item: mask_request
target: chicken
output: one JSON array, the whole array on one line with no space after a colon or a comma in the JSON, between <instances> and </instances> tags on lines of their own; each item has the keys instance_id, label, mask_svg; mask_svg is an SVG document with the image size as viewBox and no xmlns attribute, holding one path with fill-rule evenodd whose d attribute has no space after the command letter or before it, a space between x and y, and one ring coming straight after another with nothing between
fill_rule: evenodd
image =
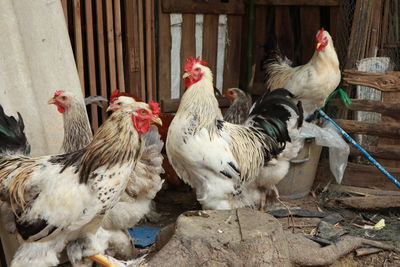
<instances>
[{"instance_id":1,"label":"chicken","mask_svg":"<svg viewBox=\"0 0 400 267\"><path fill-rule=\"evenodd\" d=\"M339 61L330 34L322 28L316 35L316 49L310 61L304 65L296 67L291 67L292 63L277 50L270 51L263 65L265 73L265 85L268 90L274 90L278 88L286 88L298 99L302 101L304 112L306 118L310 115L317 109L323 107L326 99L332 91L336 89L340 82L341 76L339 66Z\"/></svg>"},{"instance_id":2,"label":"chicken","mask_svg":"<svg viewBox=\"0 0 400 267\"><path fill-rule=\"evenodd\" d=\"M143 101L132 94L126 93L121 93L115 89L110 98L110 105L107 110L117 110L121 105L126 104L132 103L132 101ZM171 185L176 186L180 185L180 180L176 173L172 167L169 163L168 160L164 160L162 166L165 172L162 176L167 182L167 183ZM158 131L161 136L161 139L165 144L166 140L169 126L172 121L174 114L166 113L160 113L159 115L161 120L163 121L163 125L158 127ZM166 152L164 146L162 150L162 154L166 159Z\"/></svg>"},{"instance_id":3,"label":"chicken","mask_svg":"<svg viewBox=\"0 0 400 267\"><path fill-rule=\"evenodd\" d=\"M283 90L265 95L262 100L255 103L248 119L244 125L235 125L222 120L222 116L213 88L213 77L211 72L204 62L199 59L189 58L184 68L184 80L187 90L183 95L177 112L170 126L167 138L166 147L168 158L181 179L196 190L197 199L204 209L231 209L246 206L253 206L254 202L247 193L247 187L254 182L266 164L274 158L284 149L285 145L290 139L286 123L294 121L296 124L300 114L298 106L292 102L289 91Z\"/></svg>"},{"instance_id":4,"label":"chicken","mask_svg":"<svg viewBox=\"0 0 400 267\"><path fill-rule=\"evenodd\" d=\"M252 103L252 100L250 95L238 88L228 88L224 94L224 96L231 100L231 104L229 108L225 111L224 116L224 120L231 123L238 124L243 124L247 120Z\"/></svg>"},{"instance_id":5,"label":"chicken","mask_svg":"<svg viewBox=\"0 0 400 267\"><path fill-rule=\"evenodd\" d=\"M117 203L129 180L132 171L143 150L143 139L142 135L149 131L151 122L159 122L159 118L153 114L151 107L145 103L136 103L127 106L112 115L99 129L90 143L84 149L66 154L33 158L14 156L8 156L0 159L0 169L1 199L10 203L16 218L18 232L25 241L18 250L12 262L12 266L53 266L58 264L58 255L63 249L67 242L71 242L77 239L87 239L86 248L82 256L86 257L101 252L102 248L98 246L96 233L100 226L105 213Z\"/></svg>"}]
</instances>

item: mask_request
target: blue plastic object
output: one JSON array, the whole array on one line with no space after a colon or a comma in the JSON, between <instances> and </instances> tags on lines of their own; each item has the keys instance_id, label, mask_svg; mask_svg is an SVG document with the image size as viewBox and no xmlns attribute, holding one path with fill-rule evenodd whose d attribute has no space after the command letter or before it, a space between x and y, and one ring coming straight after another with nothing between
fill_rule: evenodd
<instances>
[{"instance_id":1,"label":"blue plastic object","mask_svg":"<svg viewBox=\"0 0 400 267\"><path fill-rule=\"evenodd\" d=\"M323 111L320 109L317 111L327 120L334 125L345 138L353 145L359 150L360 150L367 159L372 163L383 173L390 179L391 179L394 184L398 187L400 187L400 182L395 178L379 163L364 149L357 143L335 122Z\"/></svg>"},{"instance_id":2,"label":"blue plastic object","mask_svg":"<svg viewBox=\"0 0 400 267\"><path fill-rule=\"evenodd\" d=\"M129 233L133 239L133 243L135 246L143 248L151 245L155 243L157 234L160 232L160 228L151 226L136 226L133 228L128 230Z\"/></svg>"}]
</instances>

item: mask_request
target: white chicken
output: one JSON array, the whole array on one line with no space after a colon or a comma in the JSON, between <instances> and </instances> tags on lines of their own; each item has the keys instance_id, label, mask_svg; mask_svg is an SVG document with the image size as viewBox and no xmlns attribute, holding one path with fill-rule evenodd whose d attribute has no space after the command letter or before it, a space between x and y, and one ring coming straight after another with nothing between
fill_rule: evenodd
<instances>
[{"instance_id":1,"label":"white chicken","mask_svg":"<svg viewBox=\"0 0 400 267\"><path fill-rule=\"evenodd\" d=\"M58 264L58 256L68 242L78 239L88 239L87 246L82 255L84 257L103 252L96 239L96 233L101 224L105 213L117 203L129 180L132 171L143 150L142 134L148 132L151 122L159 122L158 117L153 115L152 110L146 103L137 103L127 106L111 116L98 131L88 146L81 150L67 154L34 158L15 156L4 157L0 159L0 169L1 199L10 203L16 219L18 232L25 241L14 256L11 266L53 266Z\"/></svg>"},{"instance_id":2,"label":"white chicken","mask_svg":"<svg viewBox=\"0 0 400 267\"><path fill-rule=\"evenodd\" d=\"M212 73L205 63L199 59L189 58L184 69L184 78L187 89L181 99L179 108L170 126L167 138L166 147L169 160L180 178L196 190L197 199L204 209L229 209L255 205L252 197L248 195L248 185L254 182L264 167L284 149L286 142L290 141L287 126L288 121L292 121L296 124L301 113L297 105L292 102L289 92L284 89L264 96L261 101L256 102L245 125L235 125L222 120L222 116L214 93Z\"/></svg>"},{"instance_id":3,"label":"white chicken","mask_svg":"<svg viewBox=\"0 0 400 267\"><path fill-rule=\"evenodd\" d=\"M310 115L317 109L323 107L326 99L332 91L336 89L340 82L341 76L339 66L339 61L330 34L322 28L317 32L316 39L316 49L311 59L307 64L295 67L291 67L292 62L282 55L280 51L276 50L270 51L263 65L265 72L265 85L268 90L274 90L280 88L284 88L288 90L298 99L302 101L304 112L306 118Z\"/></svg>"}]
</instances>

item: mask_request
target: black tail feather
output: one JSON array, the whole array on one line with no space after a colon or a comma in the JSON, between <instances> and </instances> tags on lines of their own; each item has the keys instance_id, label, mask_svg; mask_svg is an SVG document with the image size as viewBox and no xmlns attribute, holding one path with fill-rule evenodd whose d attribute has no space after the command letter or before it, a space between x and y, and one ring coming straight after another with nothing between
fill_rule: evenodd
<instances>
[{"instance_id":1,"label":"black tail feather","mask_svg":"<svg viewBox=\"0 0 400 267\"><path fill-rule=\"evenodd\" d=\"M24 130L25 126L21 115L18 112L18 120L11 116L7 116L4 111L3 107L0 104L0 153L21 153L26 155L30 153L30 146L25 135Z\"/></svg>"}]
</instances>

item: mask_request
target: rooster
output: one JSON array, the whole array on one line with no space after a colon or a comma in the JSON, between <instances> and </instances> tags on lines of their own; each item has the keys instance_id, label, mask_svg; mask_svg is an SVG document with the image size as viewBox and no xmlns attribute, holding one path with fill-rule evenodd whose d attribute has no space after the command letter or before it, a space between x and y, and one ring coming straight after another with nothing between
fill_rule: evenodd
<instances>
[{"instance_id":1,"label":"rooster","mask_svg":"<svg viewBox=\"0 0 400 267\"><path fill-rule=\"evenodd\" d=\"M224 96L231 100L231 104L229 108L225 111L224 116L224 120L231 123L238 124L243 124L247 120L252 103L252 100L250 95L238 88L228 88L224 94Z\"/></svg>"},{"instance_id":2,"label":"rooster","mask_svg":"<svg viewBox=\"0 0 400 267\"><path fill-rule=\"evenodd\" d=\"M114 90L110 98L110 104L107 110L112 111L119 109L122 105L131 103L134 101L143 101L130 93L122 93L117 90ZM167 160L164 160L162 166L165 172L162 176L170 185L177 186L181 184L179 178L174 170ZM165 144L166 140L169 126L172 121L174 114L164 113L159 114L161 120L163 121L163 125L158 127L158 131L161 136L161 139ZM164 146L163 148L162 153L165 159L166 157L166 152Z\"/></svg>"},{"instance_id":3,"label":"rooster","mask_svg":"<svg viewBox=\"0 0 400 267\"><path fill-rule=\"evenodd\" d=\"M289 92L283 90L265 95L261 101L255 103L248 119L244 125L236 125L223 120L213 88L213 77L211 71L201 59L189 58L184 68L184 80L187 90L183 95L177 112L170 126L167 138L166 147L168 158L181 179L195 189L197 198L204 209L230 209L253 205L251 198L246 192L248 185L252 184L266 165L280 154L290 139L287 127L288 121L297 121L301 113L297 105L293 103Z\"/></svg>"},{"instance_id":4,"label":"rooster","mask_svg":"<svg viewBox=\"0 0 400 267\"><path fill-rule=\"evenodd\" d=\"M305 117L309 116L317 109L323 107L326 99L330 94L339 85L341 77L339 66L339 61L330 34L322 28L317 32L316 41L317 41L315 51L310 61L304 65L296 67L291 67L291 61L284 57L279 50L274 50L269 52L263 66L265 73L265 85L268 90L274 90L278 88L286 88L298 99L302 101Z\"/></svg>"},{"instance_id":5,"label":"rooster","mask_svg":"<svg viewBox=\"0 0 400 267\"><path fill-rule=\"evenodd\" d=\"M142 153L144 141L142 135L149 131L151 123L160 121L158 117L153 114L153 110L145 103L137 103L127 106L112 115L99 129L90 143L84 149L66 154L33 158L14 156L6 156L0 160L1 199L10 203L16 219L18 232L25 241L18 250L12 262L12 266L53 266L58 264L58 255L63 249L67 243L74 240L87 238L91 242L86 242L86 247L82 256L89 256L103 251L96 240L97 230L100 226L105 213L118 202L121 194L125 189L130 178L131 173ZM98 259L101 255L92 258Z\"/></svg>"}]
</instances>

